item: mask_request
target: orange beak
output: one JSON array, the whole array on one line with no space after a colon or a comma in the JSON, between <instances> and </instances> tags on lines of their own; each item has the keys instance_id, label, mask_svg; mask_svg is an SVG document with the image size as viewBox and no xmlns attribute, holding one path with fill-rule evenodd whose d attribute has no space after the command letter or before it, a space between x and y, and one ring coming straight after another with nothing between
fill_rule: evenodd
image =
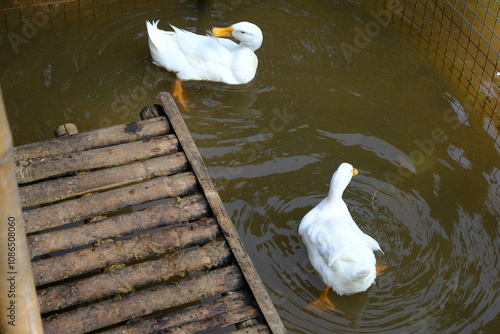
<instances>
[{"instance_id":1,"label":"orange beak","mask_svg":"<svg viewBox=\"0 0 500 334\"><path fill-rule=\"evenodd\" d=\"M232 33L234 29L233 30L232 26L230 26L226 28L218 28L216 27L212 29L212 33L214 36L221 37L232 37Z\"/></svg>"}]
</instances>

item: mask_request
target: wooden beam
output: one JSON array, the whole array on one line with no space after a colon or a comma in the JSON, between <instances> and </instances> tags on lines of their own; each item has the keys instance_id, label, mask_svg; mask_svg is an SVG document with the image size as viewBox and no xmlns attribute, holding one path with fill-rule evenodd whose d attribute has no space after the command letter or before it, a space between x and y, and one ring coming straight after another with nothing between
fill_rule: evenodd
<instances>
[{"instance_id":1,"label":"wooden beam","mask_svg":"<svg viewBox=\"0 0 500 334\"><path fill-rule=\"evenodd\" d=\"M68 136L38 142L16 147L14 153L16 161L43 158L59 156L66 154L113 145L142 140L171 133L170 123L163 117L150 120L112 126L106 128L83 132Z\"/></svg>"},{"instance_id":2,"label":"wooden beam","mask_svg":"<svg viewBox=\"0 0 500 334\"><path fill-rule=\"evenodd\" d=\"M233 224L212 182L205 165L201 157L182 117L171 95L162 91L158 96L161 100L165 111L184 151L189 160L214 214L218 222L251 289L264 315L269 326L274 334L280 334L287 333L272 302L250 258L244 248Z\"/></svg>"}]
</instances>

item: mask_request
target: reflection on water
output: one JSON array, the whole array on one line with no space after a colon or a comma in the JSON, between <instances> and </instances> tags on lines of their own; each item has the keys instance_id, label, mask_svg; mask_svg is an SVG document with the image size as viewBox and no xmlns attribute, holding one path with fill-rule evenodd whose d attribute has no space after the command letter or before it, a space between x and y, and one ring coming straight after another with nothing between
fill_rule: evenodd
<instances>
[{"instance_id":1,"label":"reflection on water","mask_svg":"<svg viewBox=\"0 0 500 334\"><path fill-rule=\"evenodd\" d=\"M55 126L69 121L77 124L80 131L137 120L140 108L154 100L160 90L172 91L175 77L151 64L144 20L161 19L160 27L168 30L168 23L200 33L213 26L248 20L260 25L264 33L264 44L257 52L260 62L256 79L248 85L234 87L216 83L188 82L183 86L190 109L183 114L236 226L290 333L365 332L402 333L437 332L492 332L498 324L499 212L499 165L494 143L425 62L397 32L385 27L348 62L340 46L342 42L353 44L354 28L363 29L372 19L369 11L349 2L321 1L295 1L269 2L257 0L244 2L210 1L200 8L196 1L155 1L104 7L99 10L57 14L16 52L6 37L10 31L22 36L22 21L10 21L5 32L0 32L2 51L0 56L1 82L10 119L17 145L50 138ZM318 315L304 307L319 294L323 284L313 270L296 230L302 217L326 195L332 172L345 160L360 170L343 195L359 227L377 240L384 252L377 260L389 267L369 291L352 296L330 296L338 309Z\"/></svg>"}]
</instances>

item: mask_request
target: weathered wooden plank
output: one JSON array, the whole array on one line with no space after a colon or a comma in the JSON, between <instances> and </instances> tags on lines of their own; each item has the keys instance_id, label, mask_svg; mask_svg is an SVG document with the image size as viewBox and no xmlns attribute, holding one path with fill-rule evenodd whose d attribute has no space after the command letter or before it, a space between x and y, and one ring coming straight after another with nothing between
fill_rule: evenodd
<instances>
[{"instance_id":1,"label":"weathered wooden plank","mask_svg":"<svg viewBox=\"0 0 500 334\"><path fill-rule=\"evenodd\" d=\"M101 129L84 132L69 136L39 142L16 147L14 152L16 161L23 160L51 157L76 152L129 142L137 141L153 137L165 135L171 133L171 128L168 120L164 117L160 118L117 125Z\"/></svg>"},{"instance_id":2,"label":"weathered wooden plank","mask_svg":"<svg viewBox=\"0 0 500 334\"><path fill-rule=\"evenodd\" d=\"M150 138L140 141L99 148L62 155L59 157L17 161L16 171L18 182L22 184L35 181L58 176L66 175L70 173L120 165L173 153L179 150L178 142L175 135L166 135L166 136Z\"/></svg>"},{"instance_id":3,"label":"weathered wooden plank","mask_svg":"<svg viewBox=\"0 0 500 334\"><path fill-rule=\"evenodd\" d=\"M176 199L164 204L160 204L140 211L114 216L104 220L93 223L83 224L70 229L58 230L41 234L35 234L28 237L28 246L32 257L57 251L74 248L98 242L98 241L153 229L178 223L195 220L206 216L211 212L204 196L199 194Z\"/></svg>"},{"instance_id":4,"label":"weathered wooden plank","mask_svg":"<svg viewBox=\"0 0 500 334\"><path fill-rule=\"evenodd\" d=\"M270 334L272 333L267 325L258 325L256 326L247 328L231 332L229 333L232 334Z\"/></svg>"},{"instance_id":5,"label":"weathered wooden plank","mask_svg":"<svg viewBox=\"0 0 500 334\"><path fill-rule=\"evenodd\" d=\"M216 315L208 319L198 320L178 327L171 327L166 329L166 332L175 333L202 333L226 327L255 317L260 315L260 311L256 308L252 306L244 306L234 310L229 310L222 314Z\"/></svg>"},{"instance_id":6,"label":"weathered wooden plank","mask_svg":"<svg viewBox=\"0 0 500 334\"><path fill-rule=\"evenodd\" d=\"M189 165L187 159L182 152L175 153L130 164L71 176L48 180L44 182L34 183L20 188L21 205L25 207L37 205L59 201L84 194L90 192L96 192L143 181L155 177L179 173L187 170Z\"/></svg>"},{"instance_id":7,"label":"weathered wooden plank","mask_svg":"<svg viewBox=\"0 0 500 334\"><path fill-rule=\"evenodd\" d=\"M141 316L172 307L181 305L226 292L238 290L245 285L240 269L235 266L230 266L178 282L178 283L145 290L125 296L120 300L107 300L97 304L80 308L44 319L43 323L45 333L80 333L95 330Z\"/></svg>"},{"instance_id":8,"label":"weathered wooden plank","mask_svg":"<svg viewBox=\"0 0 500 334\"><path fill-rule=\"evenodd\" d=\"M176 249L180 249L197 245L204 244L221 236L219 227L214 219L203 219L191 223L187 223L162 230L152 234L145 234L121 241L112 241L93 248L88 248L58 256L40 260L32 263L33 274L37 286L43 285L99 269L136 260L140 260L148 257L161 255Z\"/></svg>"},{"instance_id":9,"label":"weathered wooden plank","mask_svg":"<svg viewBox=\"0 0 500 334\"><path fill-rule=\"evenodd\" d=\"M114 328L100 333L103 334L137 334L158 332L173 333L198 333L203 332L204 328L190 332L186 330L183 332L178 328L194 321L203 321L222 314L250 306L253 304L253 297L249 291L239 291L234 293L211 300L199 305L194 306L178 312L174 314L165 314L154 318L137 321L132 321L126 325Z\"/></svg>"},{"instance_id":10,"label":"weathered wooden plank","mask_svg":"<svg viewBox=\"0 0 500 334\"><path fill-rule=\"evenodd\" d=\"M107 331L101 332L99 334L137 334L157 332L176 333L200 333L205 328L199 328L199 331L183 331L179 327L187 325L199 321L205 321L213 317L222 315L232 311L247 307L253 304L253 297L249 291L239 291L234 293L220 297L192 307L185 309L174 314L166 314L156 317L150 319L133 321L126 325L117 327ZM171 330L175 328L177 331Z\"/></svg>"},{"instance_id":11,"label":"weathered wooden plank","mask_svg":"<svg viewBox=\"0 0 500 334\"><path fill-rule=\"evenodd\" d=\"M169 119L181 145L195 173L214 214L221 228L229 243L237 261L264 315L269 326L274 334L284 334L286 331L272 302L250 258L244 248L233 224L212 182L205 165L174 101L170 94L162 92L158 95L162 102L166 113Z\"/></svg>"},{"instance_id":12,"label":"weathered wooden plank","mask_svg":"<svg viewBox=\"0 0 500 334\"><path fill-rule=\"evenodd\" d=\"M228 262L232 255L226 242L219 240L185 252L177 252L155 260L144 262L110 271L88 278L51 287L38 291L38 295L41 313L45 313L89 301L117 294L124 295L142 286L169 279L176 276L181 276L207 269L220 266Z\"/></svg>"},{"instance_id":13,"label":"weathered wooden plank","mask_svg":"<svg viewBox=\"0 0 500 334\"><path fill-rule=\"evenodd\" d=\"M85 219L90 217L104 214L131 206L163 198L181 196L194 192L197 188L196 178L192 172L183 173L155 178L151 180L121 188L91 195L23 212L26 223L26 231L29 233L63 225Z\"/></svg>"}]
</instances>

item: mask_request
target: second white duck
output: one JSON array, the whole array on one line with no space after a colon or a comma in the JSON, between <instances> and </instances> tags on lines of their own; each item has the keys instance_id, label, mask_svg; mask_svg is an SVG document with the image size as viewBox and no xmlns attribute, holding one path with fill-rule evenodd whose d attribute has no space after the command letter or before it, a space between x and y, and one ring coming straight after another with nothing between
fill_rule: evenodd
<instances>
[{"instance_id":1,"label":"second white duck","mask_svg":"<svg viewBox=\"0 0 500 334\"><path fill-rule=\"evenodd\" d=\"M378 273L387 266L382 265L376 266L374 251L381 251L378 242L368 235L362 232L352 218L347 206L342 198L343 193L353 176L358 174L357 170L347 163L342 163L333 175L328 196L324 199L314 208L304 216L299 227L299 233L307 249L308 255L312 265L321 277L325 285L323 292L318 300L310 305L323 310L327 308L332 309L336 306L326 296L331 287L339 295L353 294L367 290L373 283Z\"/></svg>"}]
</instances>

